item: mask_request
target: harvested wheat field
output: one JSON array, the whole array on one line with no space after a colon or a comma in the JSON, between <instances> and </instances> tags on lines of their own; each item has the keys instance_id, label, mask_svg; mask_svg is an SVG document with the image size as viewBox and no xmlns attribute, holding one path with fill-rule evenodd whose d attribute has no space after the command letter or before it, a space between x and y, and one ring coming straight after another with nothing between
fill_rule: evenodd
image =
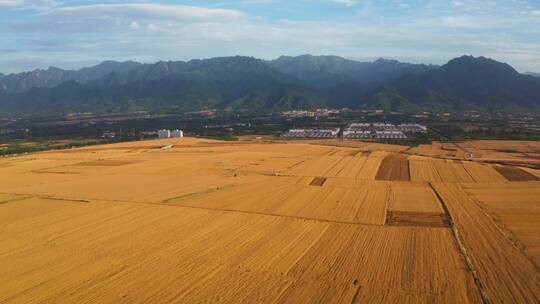
<instances>
[{"instance_id":1,"label":"harvested wheat field","mask_svg":"<svg viewBox=\"0 0 540 304\"><path fill-rule=\"evenodd\" d=\"M0 303L540 303L540 184L538 170L526 168L405 154L399 146L308 141L252 141L224 142L204 139L185 138L124 143L38 153L0 159ZM532 153L536 145L522 147Z\"/></svg>"},{"instance_id":2,"label":"harvested wheat field","mask_svg":"<svg viewBox=\"0 0 540 304\"><path fill-rule=\"evenodd\" d=\"M469 140L471 141L453 142L434 142L428 145L421 145L411 148L406 152L410 154L441 158L458 159L462 160L469 159L479 162L498 163L513 165L536 165L540 164L540 141L506 140Z\"/></svg>"}]
</instances>

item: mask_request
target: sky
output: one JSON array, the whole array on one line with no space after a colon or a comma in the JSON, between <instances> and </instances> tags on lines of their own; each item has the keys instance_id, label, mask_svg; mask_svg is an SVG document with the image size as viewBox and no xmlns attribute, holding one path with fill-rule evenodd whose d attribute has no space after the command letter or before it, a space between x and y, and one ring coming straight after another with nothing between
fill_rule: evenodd
<instances>
[{"instance_id":1,"label":"sky","mask_svg":"<svg viewBox=\"0 0 540 304\"><path fill-rule=\"evenodd\" d=\"M444 64L452 58L463 55L485 56L510 64L519 71L540 72L540 0L286 0L207 0L163 1L69 0L0 0L0 73L10 73L54 66L69 69L74 69L95 64L105 60L152 62L163 60L184 60L222 56L240 55L271 59L284 55L337 55L352 59L370 61L381 57L416 63Z\"/></svg>"}]
</instances>

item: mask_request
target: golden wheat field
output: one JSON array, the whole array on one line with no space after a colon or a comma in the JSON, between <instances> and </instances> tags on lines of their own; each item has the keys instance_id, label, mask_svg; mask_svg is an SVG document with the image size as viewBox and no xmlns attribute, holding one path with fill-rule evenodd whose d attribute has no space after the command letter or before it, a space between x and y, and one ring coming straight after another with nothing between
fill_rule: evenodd
<instances>
[{"instance_id":1,"label":"golden wheat field","mask_svg":"<svg viewBox=\"0 0 540 304\"><path fill-rule=\"evenodd\" d=\"M454 142L439 142L435 141L430 144L424 144L409 149L406 153L431 157L457 159L473 159L480 162L516 164L538 164L540 161L540 142L536 141L506 140L470 140L472 141Z\"/></svg>"},{"instance_id":2,"label":"golden wheat field","mask_svg":"<svg viewBox=\"0 0 540 304\"><path fill-rule=\"evenodd\" d=\"M407 149L379 144L349 144L309 141L266 141L248 140L229 142L190 138L114 144L32 154L0 159L0 303L540 303L540 172L535 169L405 154ZM519 147L533 149L529 143Z\"/></svg>"}]
</instances>

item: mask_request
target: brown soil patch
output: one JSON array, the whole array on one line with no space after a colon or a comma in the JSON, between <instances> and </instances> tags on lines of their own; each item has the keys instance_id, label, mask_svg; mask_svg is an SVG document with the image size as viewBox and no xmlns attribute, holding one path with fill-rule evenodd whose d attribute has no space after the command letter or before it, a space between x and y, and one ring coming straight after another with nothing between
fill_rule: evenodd
<instances>
[{"instance_id":1,"label":"brown soil patch","mask_svg":"<svg viewBox=\"0 0 540 304\"><path fill-rule=\"evenodd\" d=\"M379 167L378 171L376 175L376 180L389 180L406 181L410 181L409 163L406 155L398 154L390 154L383 159Z\"/></svg>"},{"instance_id":2,"label":"brown soil patch","mask_svg":"<svg viewBox=\"0 0 540 304\"><path fill-rule=\"evenodd\" d=\"M387 214L386 225L395 226L409 226L432 227L450 227L450 220L445 214L441 213L416 212L402 211L389 211Z\"/></svg>"},{"instance_id":3,"label":"brown soil patch","mask_svg":"<svg viewBox=\"0 0 540 304\"><path fill-rule=\"evenodd\" d=\"M328 178L320 177L315 177L310 184L312 186L317 186L322 187L326 181L327 179Z\"/></svg>"},{"instance_id":4,"label":"brown soil patch","mask_svg":"<svg viewBox=\"0 0 540 304\"><path fill-rule=\"evenodd\" d=\"M519 168L507 166L502 166L504 167L495 167L496 170L508 180L511 181L536 181L540 179L530 173L523 170Z\"/></svg>"}]
</instances>

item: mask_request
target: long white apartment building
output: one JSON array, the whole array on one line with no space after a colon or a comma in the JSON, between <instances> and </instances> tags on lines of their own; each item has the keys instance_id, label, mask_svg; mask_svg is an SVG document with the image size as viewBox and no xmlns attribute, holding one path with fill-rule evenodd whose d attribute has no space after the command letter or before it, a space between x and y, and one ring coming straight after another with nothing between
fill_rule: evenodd
<instances>
[{"instance_id":1,"label":"long white apartment building","mask_svg":"<svg viewBox=\"0 0 540 304\"><path fill-rule=\"evenodd\" d=\"M175 129L175 130L162 129L162 130L157 130L158 138L162 139L165 138L181 138L184 136L182 130Z\"/></svg>"},{"instance_id":2,"label":"long white apartment building","mask_svg":"<svg viewBox=\"0 0 540 304\"><path fill-rule=\"evenodd\" d=\"M406 134L423 133L427 132L427 127L419 124L414 124L412 123L395 125L390 123L381 122L373 123L366 123L354 122L356 123L351 123L343 130L343 137L345 140L350 139L404 139L408 138Z\"/></svg>"},{"instance_id":3,"label":"long white apartment building","mask_svg":"<svg viewBox=\"0 0 540 304\"><path fill-rule=\"evenodd\" d=\"M341 128L332 128L330 129L290 129L289 131L282 134L281 137L290 138L336 138Z\"/></svg>"}]
</instances>

